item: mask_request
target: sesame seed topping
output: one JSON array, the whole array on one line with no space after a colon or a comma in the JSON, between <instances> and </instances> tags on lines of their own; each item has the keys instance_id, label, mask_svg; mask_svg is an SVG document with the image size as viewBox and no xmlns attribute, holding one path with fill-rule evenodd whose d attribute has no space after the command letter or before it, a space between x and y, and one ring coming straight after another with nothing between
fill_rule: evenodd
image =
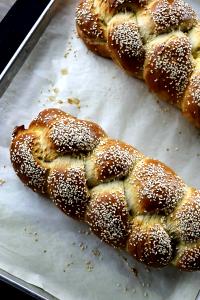
<instances>
[{"instance_id":1,"label":"sesame seed topping","mask_svg":"<svg viewBox=\"0 0 200 300\"><path fill-rule=\"evenodd\" d=\"M64 119L62 120L57 122L53 124L52 129L51 127L50 137L53 142L57 147L57 151L63 153L72 152L70 153L77 152L88 152L94 149L97 144L98 144L99 140L99 139L92 130L92 126L87 122L82 121L75 119Z\"/></svg>"},{"instance_id":2,"label":"sesame seed topping","mask_svg":"<svg viewBox=\"0 0 200 300\"><path fill-rule=\"evenodd\" d=\"M150 211L164 211L168 214L172 210L184 195L184 184L181 179L162 163L154 160L145 160L140 163L136 167L130 177L129 181L137 187L139 203L143 206L145 210Z\"/></svg>"},{"instance_id":3,"label":"sesame seed topping","mask_svg":"<svg viewBox=\"0 0 200 300\"><path fill-rule=\"evenodd\" d=\"M16 170L17 175L21 178L26 177L27 185L31 187L35 190L36 189L41 189L41 192L45 192L46 180L46 176L47 170L38 163L32 153L34 145L34 138L30 135L26 134L28 135L22 135L16 140L17 141L12 143L13 147L11 149L11 160L14 166L16 166L15 170Z\"/></svg>"},{"instance_id":4,"label":"sesame seed topping","mask_svg":"<svg viewBox=\"0 0 200 300\"><path fill-rule=\"evenodd\" d=\"M178 255L178 266L183 270L185 270L198 271L200 267L200 245L191 244L190 246L185 246L185 247L180 249L180 253Z\"/></svg>"},{"instance_id":5,"label":"sesame seed topping","mask_svg":"<svg viewBox=\"0 0 200 300\"><path fill-rule=\"evenodd\" d=\"M83 170L79 169L71 168L72 169L61 171L63 170L55 170L49 175L48 180L49 192L52 199L54 203L60 207L65 213L74 217L79 217L83 215L85 211L87 203L89 199L89 193L86 184L86 182Z\"/></svg>"},{"instance_id":6,"label":"sesame seed topping","mask_svg":"<svg viewBox=\"0 0 200 300\"><path fill-rule=\"evenodd\" d=\"M183 0L159 0L155 1L141 0L103 0L99 1L89 0L82 0L77 7L76 16L76 22L78 26L78 33L85 42L89 49L103 56L110 57L118 64L130 74L138 78L145 80L150 89L169 102L176 104L183 110L180 104L189 81L199 51L198 40L199 33L198 26L199 21L197 15L192 6L187 3ZM198 112L194 110L193 115L191 112L183 114L199 127L198 117ZM153 49L156 36L158 39L158 43L161 48L157 53L157 46L150 54L150 63L148 64L149 45L153 42ZM174 41L168 46L166 41L162 44L162 39L165 33ZM190 37L193 48L193 54L191 51L191 45L188 37ZM199 106L199 96L194 100ZM179 40L173 38L177 36L181 35Z\"/></svg>"},{"instance_id":7,"label":"sesame seed topping","mask_svg":"<svg viewBox=\"0 0 200 300\"><path fill-rule=\"evenodd\" d=\"M192 195L187 198L187 202L182 205L179 206L175 217L177 221L177 228L179 232L182 239L183 240L189 242L194 242L199 240L200 238L200 193L199 191L195 191Z\"/></svg>"},{"instance_id":8,"label":"sesame seed topping","mask_svg":"<svg viewBox=\"0 0 200 300\"><path fill-rule=\"evenodd\" d=\"M129 3L132 4L138 5L142 7L143 6L146 4L147 4L147 0L139 0L135 1L131 0L114 0L109 2L111 2L111 5L109 6L116 8L120 7L125 4L125 5ZM106 2L108 2L108 0L103 0Z\"/></svg>"},{"instance_id":9,"label":"sesame seed topping","mask_svg":"<svg viewBox=\"0 0 200 300\"><path fill-rule=\"evenodd\" d=\"M191 80L190 87L190 95L191 95L188 105L193 104L197 105L197 107L200 107L200 74L196 74L198 75L193 76Z\"/></svg>"},{"instance_id":10,"label":"sesame seed topping","mask_svg":"<svg viewBox=\"0 0 200 300\"><path fill-rule=\"evenodd\" d=\"M91 200L87 215L87 222L91 227L93 232L99 236L104 242L111 244L114 246L118 246L124 244L124 240L126 239L128 232L128 214L127 209L123 201L123 195L113 193L107 194L109 193L104 193L98 197L95 193Z\"/></svg>"},{"instance_id":11,"label":"sesame seed topping","mask_svg":"<svg viewBox=\"0 0 200 300\"><path fill-rule=\"evenodd\" d=\"M93 1L87 0L85 0L85 1L81 3L82 4L78 6L76 10L76 20L77 24L81 27L84 33L92 37L99 38L103 38L103 31L101 27L100 26L100 20L98 19L98 15L93 12Z\"/></svg>"},{"instance_id":12,"label":"sesame seed topping","mask_svg":"<svg viewBox=\"0 0 200 300\"><path fill-rule=\"evenodd\" d=\"M135 151L134 152L134 148L130 148L119 142L114 142L109 145L109 148L105 147L101 152L101 150L97 152L96 159L96 163L95 163L98 168L99 176L100 179L103 180L111 178L115 178L116 179L127 175L133 166L137 159L139 159L139 152Z\"/></svg>"},{"instance_id":13,"label":"sesame seed topping","mask_svg":"<svg viewBox=\"0 0 200 300\"><path fill-rule=\"evenodd\" d=\"M127 22L118 25L114 27L114 28L111 32L111 39L112 41L111 46L119 45L118 53L121 58L124 54L131 58L137 57L141 57L144 53L144 51L142 41L139 33L138 26L133 23Z\"/></svg>"},{"instance_id":14,"label":"sesame seed topping","mask_svg":"<svg viewBox=\"0 0 200 300\"><path fill-rule=\"evenodd\" d=\"M188 188L184 183L170 168L158 161L146 157L134 148L120 141L109 139L97 124L87 121L81 121L55 109L43 112L32 123L28 130L21 126L14 130L11 148L11 159L14 169L21 180L35 191L48 194L54 203L66 214L76 219L85 220L89 225L91 230L105 242L116 247L126 249L140 261L153 266L163 266L170 263L173 252L174 262L180 269L195 270L200 270L199 260L200 254L199 244L200 238L200 191ZM95 165L91 164L90 169L92 179L99 172L102 179L108 181L101 184L98 180L87 184L89 177L85 166L90 159ZM51 152L54 147L58 148L57 156L51 156L51 160L46 160L46 153ZM129 211L129 190L132 194L134 210ZM78 154L83 151L92 153L73 156L74 152ZM79 246L82 251L86 249L86 245L82 243ZM178 240L173 240L174 246L172 250L172 239L175 233ZM35 233L34 239L38 242L38 237ZM71 150L71 155L66 152ZM128 189L128 185L132 186Z\"/></svg>"},{"instance_id":15,"label":"sesame seed topping","mask_svg":"<svg viewBox=\"0 0 200 300\"><path fill-rule=\"evenodd\" d=\"M158 1L157 5L155 6L151 12L153 19L155 23L156 29L157 32L162 33L172 29L172 28L180 26L183 22L187 23L185 25L187 29L189 29L196 23L197 19L197 17L194 11L190 5L182 0L175 0L171 3L167 0L161 0L163 1Z\"/></svg>"},{"instance_id":16,"label":"sesame seed topping","mask_svg":"<svg viewBox=\"0 0 200 300\"><path fill-rule=\"evenodd\" d=\"M171 240L169 236L160 224L148 225L144 223L138 225L136 221L132 228L131 233L129 240L128 245L129 252L139 260L144 263L148 265L157 266L163 266L169 263L170 259L171 259L172 253ZM138 253L137 248L141 250Z\"/></svg>"},{"instance_id":17,"label":"sesame seed topping","mask_svg":"<svg viewBox=\"0 0 200 300\"><path fill-rule=\"evenodd\" d=\"M155 86L159 88L166 91L172 98L170 101L174 101L173 98L179 98L183 96L183 94L186 89L189 82L189 77L192 71L193 67L191 59L191 45L187 37L179 37L172 38L167 42L157 44L154 48L149 51L149 60L150 58L149 67L150 77L155 76L158 80Z\"/></svg>"}]
</instances>

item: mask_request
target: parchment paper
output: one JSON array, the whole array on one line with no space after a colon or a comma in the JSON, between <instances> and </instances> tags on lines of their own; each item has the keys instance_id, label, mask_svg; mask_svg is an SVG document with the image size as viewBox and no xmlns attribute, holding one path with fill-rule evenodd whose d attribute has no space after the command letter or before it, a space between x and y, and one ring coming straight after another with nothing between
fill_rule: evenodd
<instances>
[{"instance_id":1,"label":"parchment paper","mask_svg":"<svg viewBox=\"0 0 200 300\"><path fill-rule=\"evenodd\" d=\"M60 299L86 299L90 300L99 299L129 299L176 300L181 299L194 300L200 286L200 278L199 273L183 273L171 267L167 267L161 270L147 269L124 253L117 251L102 243L93 235L88 233L88 227L67 217L61 212L49 201L34 193L20 182L12 169L9 159L9 147L12 131L15 126L23 124L27 125L42 109L49 107L58 107L81 118L91 119L99 123L112 137L121 139L133 145L148 155L161 160L176 170L185 180L190 185L200 188L200 132L187 122L176 109L166 104L156 101L156 97L149 92L144 83L128 76L110 61L97 56L88 51L80 40L76 37L74 18L76 1L71 0L62 2L58 12L27 61L1 100L0 107L0 211L0 268L28 282L40 287ZM74 97L80 99L80 109L69 103L67 99ZM196 0L193 4L200 10L200 3ZM131 271L133 267L137 269L138 277ZM2 4L7 1L0 0Z\"/></svg>"}]
</instances>

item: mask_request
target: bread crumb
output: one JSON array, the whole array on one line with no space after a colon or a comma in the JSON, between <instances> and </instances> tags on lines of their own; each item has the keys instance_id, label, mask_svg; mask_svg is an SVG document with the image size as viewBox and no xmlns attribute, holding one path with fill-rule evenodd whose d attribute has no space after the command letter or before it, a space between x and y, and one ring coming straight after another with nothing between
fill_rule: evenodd
<instances>
[{"instance_id":1,"label":"bread crumb","mask_svg":"<svg viewBox=\"0 0 200 300\"><path fill-rule=\"evenodd\" d=\"M50 96L47 98L51 101L55 101L56 99L56 97L54 96Z\"/></svg>"},{"instance_id":2,"label":"bread crumb","mask_svg":"<svg viewBox=\"0 0 200 300\"><path fill-rule=\"evenodd\" d=\"M7 182L3 179L0 179L0 186L1 186Z\"/></svg>"},{"instance_id":3,"label":"bread crumb","mask_svg":"<svg viewBox=\"0 0 200 300\"><path fill-rule=\"evenodd\" d=\"M79 246L82 252L83 251L86 249L87 249L87 245L82 242L82 243L79 244Z\"/></svg>"},{"instance_id":4,"label":"bread crumb","mask_svg":"<svg viewBox=\"0 0 200 300\"><path fill-rule=\"evenodd\" d=\"M130 267L130 270L134 273L137 278L138 275L138 270L136 268L132 267Z\"/></svg>"},{"instance_id":5,"label":"bread crumb","mask_svg":"<svg viewBox=\"0 0 200 300\"><path fill-rule=\"evenodd\" d=\"M122 285L119 283L117 283L116 286L119 287Z\"/></svg>"},{"instance_id":6,"label":"bread crumb","mask_svg":"<svg viewBox=\"0 0 200 300\"><path fill-rule=\"evenodd\" d=\"M146 272L148 272L149 274L150 270L146 265L145 268Z\"/></svg>"},{"instance_id":7,"label":"bread crumb","mask_svg":"<svg viewBox=\"0 0 200 300\"><path fill-rule=\"evenodd\" d=\"M64 69L61 69L61 74L64 76L68 74L68 70L66 68L62 68Z\"/></svg>"},{"instance_id":8,"label":"bread crumb","mask_svg":"<svg viewBox=\"0 0 200 300\"><path fill-rule=\"evenodd\" d=\"M74 105L75 105L79 110L81 106L80 105L80 100L77 98L68 98L68 100L67 100L69 104Z\"/></svg>"},{"instance_id":9,"label":"bread crumb","mask_svg":"<svg viewBox=\"0 0 200 300\"><path fill-rule=\"evenodd\" d=\"M63 104L64 102L64 101L60 99L60 100L57 101L58 104Z\"/></svg>"},{"instance_id":10,"label":"bread crumb","mask_svg":"<svg viewBox=\"0 0 200 300\"><path fill-rule=\"evenodd\" d=\"M91 261L87 261L86 264L86 268L88 272L91 272L94 268L94 266Z\"/></svg>"},{"instance_id":11,"label":"bread crumb","mask_svg":"<svg viewBox=\"0 0 200 300\"><path fill-rule=\"evenodd\" d=\"M92 250L92 254L97 257L99 257L101 254L99 250L100 249L95 248Z\"/></svg>"},{"instance_id":12,"label":"bread crumb","mask_svg":"<svg viewBox=\"0 0 200 300\"><path fill-rule=\"evenodd\" d=\"M59 89L58 88L54 88L53 91L56 95L57 94L59 93Z\"/></svg>"}]
</instances>

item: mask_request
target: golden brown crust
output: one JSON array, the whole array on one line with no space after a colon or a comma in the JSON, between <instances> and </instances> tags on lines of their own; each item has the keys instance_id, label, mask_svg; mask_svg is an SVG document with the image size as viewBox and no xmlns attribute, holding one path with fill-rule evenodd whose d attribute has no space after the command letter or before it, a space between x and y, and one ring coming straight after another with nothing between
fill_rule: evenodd
<instances>
[{"instance_id":1,"label":"golden brown crust","mask_svg":"<svg viewBox=\"0 0 200 300\"><path fill-rule=\"evenodd\" d=\"M180 248L178 251L176 258L173 262L173 264L181 270L184 271L199 271L200 269L200 243L196 244L188 244L180 246ZM195 256L195 260L194 258Z\"/></svg>"},{"instance_id":2,"label":"golden brown crust","mask_svg":"<svg viewBox=\"0 0 200 300\"><path fill-rule=\"evenodd\" d=\"M197 85L191 77L198 63L200 39L199 31L200 23L196 13L190 5L181 0L113 0L81 0L77 8L77 13L76 20L78 33L90 50L104 57L109 57L124 70L129 74L137 78L144 80L151 91L157 94L160 98L177 106L182 111L184 116L190 120L195 126L200 127L200 115L198 101L195 94L198 90Z\"/></svg>"},{"instance_id":3,"label":"golden brown crust","mask_svg":"<svg viewBox=\"0 0 200 300\"><path fill-rule=\"evenodd\" d=\"M94 195L89 205L86 216L86 220L90 227L93 232L103 241L115 247L124 248L126 244L127 239L129 232L129 216L127 208L125 202L124 195L114 191L110 193L106 192L99 195Z\"/></svg>"},{"instance_id":4,"label":"golden brown crust","mask_svg":"<svg viewBox=\"0 0 200 300\"><path fill-rule=\"evenodd\" d=\"M110 11L114 14L121 11L130 10L134 10L132 11L143 8L148 2L148 0L106 0L108 6Z\"/></svg>"},{"instance_id":5,"label":"golden brown crust","mask_svg":"<svg viewBox=\"0 0 200 300\"><path fill-rule=\"evenodd\" d=\"M165 100L174 104L178 106L183 97L185 91L189 82L190 76L192 72L193 67L191 57L191 47L188 38L181 35L182 36L175 36L164 42L158 43L153 47L153 50L150 49L145 62L144 78L149 88Z\"/></svg>"},{"instance_id":6,"label":"golden brown crust","mask_svg":"<svg viewBox=\"0 0 200 300\"><path fill-rule=\"evenodd\" d=\"M92 151L96 147L100 140L100 138L104 137L105 135L104 131L96 124L88 121L84 121L67 117L63 119L55 121L51 127L49 133L49 137L51 142L54 146L57 152L63 154L72 153L76 154L77 153L86 153Z\"/></svg>"},{"instance_id":7,"label":"golden brown crust","mask_svg":"<svg viewBox=\"0 0 200 300\"><path fill-rule=\"evenodd\" d=\"M134 197L128 201L134 202L133 210L138 211L142 213L147 212L160 212L168 214L175 208L178 202L182 199L185 192L185 186L181 178L176 175L174 171L159 161L147 158L141 161L134 169L128 178L126 184L126 190L130 190L130 192Z\"/></svg>"},{"instance_id":8,"label":"golden brown crust","mask_svg":"<svg viewBox=\"0 0 200 300\"><path fill-rule=\"evenodd\" d=\"M36 192L43 193L41 194L46 194L47 190L47 183L48 169L40 163L40 151L38 141L38 136L32 132L28 133L21 127L15 129L13 138L10 150L13 167L16 173L24 184L25 184Z\"/></svg>"},{"instance_id":9,"label":"golden brown crust","mask_svg":"<svg viewBox=\"0 0 200 300\"><path fill-rule=\"evenodd\" d=\"M143 68L145 57L145 52L139 31L138 26L132 21L118 22L112 26L108 32L108 47L109 47L112 59L118 64L125 70L132 75L139 78L142 78Z\"/></svg>"},{"instance_id":10,"label":"golden brown crust","mask_svg":"<svg viewBox=\"0 0 200 300\"><path fill-rule=\"evenodd\" d=\"M192 122L198 127L200 127L200 72L198 71L196 72L195 72L191 78L190 82L188 87L184 98L182 104L182 110L184 115L188 118L190 122Z\"/></svg>"},{"instance_id":11,"label":"golden brown crust","mask_svg":"<svg viewBox=\"0 0 200 300\"><path fill-rule=\"evenodd\" d=\"M48 127L49 128L58 118L59 120L63 118L69 117L74 119L75 118L71 116L58 109L53 109L53 108L51 109L47 109L40 112L38 116L30 123L29 128L30 129L38 127L38 128L40 127L44 128Z\"/></svg>"},{"instance_id":12,"label":"golden brown crust","mask_svg":"<svg viewBox=\"0 0 200 300\"><path fill-rule=\"evenodd\" d=\"M88 39L84 32L80 30L79 26L77 24L77 31L79 35L79 37L83 40L88 49L97 54L98 55L99 55L106 58L110 58L110 52L108 48L106 43L103 41L98 41L90 39Z\"/></svg>"},{"instance_id":13,"label":"golden brown crust","mask_svg":"<svg viewBox=\"0 0 200 300\"><path fill-rule=\"evenodd\" d=\"M158 34L167 32L172 30L178 28L183 31L191 29L197 22L197 16L196 14L190 5L182 1L178 0L154 0L149 6L150 14L151 14L155 27L155 29Z\"/></svg>"},{"instance_id":14,"label":"golden brown crust","mask_svg":"<svg viewBox=\"0 0 200 300\"><path fill-rule=\"evenodd\" d=\"M145 221L138 219L134 220L131 230L131 233L127 245L128 252L134 257L138 260L150 266L157 267L162 267L166 265L171 261L172 257L172 249L171 240L169 236L162 226L158 223L151 224L151 221Z\"/></svg>"},{"instance_id":15,"label":"golden brown crust","mask_svg":"<svg viewBox=\"0 0 200 300\"><path fill-rule=\"evenodd\" d=\"M109 181L115 179L121 179L126 176L127 176L131 169L137 161L144 157L143 154L134 148L120 141L109 139L102 141L90 157L89 156L86 162L86 168L88 180L88 183L92 185L96 185L103 182Z\"/></svg>"},{"instance_id":16,"label":"golden brown crust","mask_svg":"<svg viewBox=\"0 0 200 300\"><path fill-rule=\"evenodd\" d=\"M92 122L80 120L56 109L47 109L40 113L26 130L23 125L14 129L10 150L10 156L15 172L23 182L34 191L47 195L67 215L76 219L87 221L92 231L104 241L112 246L126 249L137 259L145 264L161 268L171 262L180 269L191 271L200 269L199 263L200 223L200 191L187 187L183 181L168 167L159 161L148 158L131 146L117 140L110 139L98 125Z\"/></svg>"},{"instance_id":17,"label":"golden brown crust","mask_svg":"<svg viewBox=\"0 0 200 300\"><path fill-rule=\"evenodd\" d=\"M76 219L83 220L89 199L89 192L86 183L85 175L83 169L79 168L70 168L68 169L60 167L60 168L55 169L49 174L48 181L48 185L49 193L50 197L57 206L67 215Z\"/></svg>"},{"instance_id":18,"label":"golden brown crust","mask_svg":"<svg viewBox=\"0 0 200 300\"><path fill-rule=\"evenodd\" d=\"M172 217L174 222L176 223L176 234L182 241L191 243L200 240L200 193L198 190L192 189L189 194L185 197L184 201L178 206L174 213Z\"/></svg>"},{"instance_id":19,"label":"golden brown crust","mask_svg":"<svg viewBox=\"0 0 200 300\"><path fill-rule=\"evenodd\" d=\"M104 31L103 31L101 22L97 13L95 13L92 0L86 0L88 1L81 0L77 9L76 14L76 21L79 28L84 34L86 37L95 40L103 40L104 38Z\"/></svg>"}]
</instances>

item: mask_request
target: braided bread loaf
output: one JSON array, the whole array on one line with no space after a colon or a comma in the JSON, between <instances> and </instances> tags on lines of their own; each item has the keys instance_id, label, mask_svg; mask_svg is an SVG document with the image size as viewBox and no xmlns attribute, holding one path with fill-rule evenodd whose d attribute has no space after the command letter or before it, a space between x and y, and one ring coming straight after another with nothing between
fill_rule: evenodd
<instances>
[{"instance_id":1,"label":"braided bread loaf","mask_svg":"<svg viewBox=\"0 0 200 300\"><path fill-rule=\"evenodd\" d=\"M138 260L148 265L156 267L162 267L170 263L182 270L192 271L200 270L200 191L187 187L183 180L179 177L168 167L159 161L147 157L131 146L117 140L110 139L102 129L97 124L87 121L80 120L57 109L46 109L39 114L37 118L32 121L28 129L23 126L17 127L14 131L10 151L12 164L19 178L34 191L49 196L56 205L66 214L73 218L87 222L94 233L103 241L115 247L125 249Z\"/></svg>"},{"instance_id":2,"label":"braided bread loaf","mask_svg":"<svg viewBox=\"0 0 200 300\"><path fill-rule=\"evenodd\" d=\"M107 57L111 57L118 65L131 75L145 81L151 91L155 92L159 97L177 106L189 120L195 124L195 126L200 127L200 23L193 9L182 0L80 0L76 13L76 21L78 34L84 41L88 48L100 55Z\"/></svg>"}]
</instances>

